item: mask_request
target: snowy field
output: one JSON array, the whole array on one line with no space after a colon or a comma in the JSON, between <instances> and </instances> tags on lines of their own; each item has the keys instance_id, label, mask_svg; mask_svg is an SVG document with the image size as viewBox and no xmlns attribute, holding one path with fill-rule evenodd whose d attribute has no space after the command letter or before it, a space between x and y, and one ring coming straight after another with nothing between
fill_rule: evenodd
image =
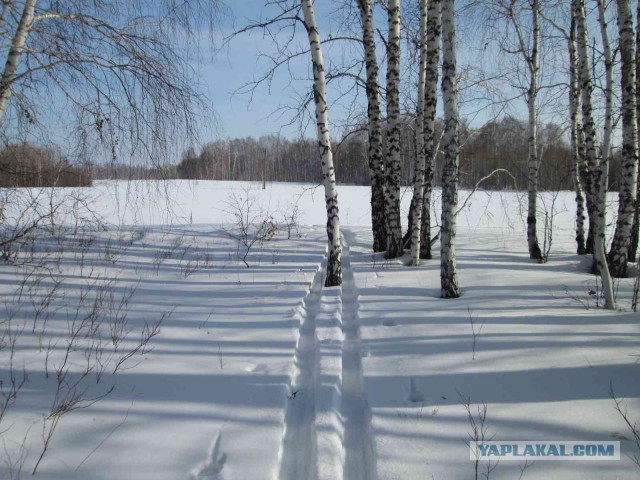
<instances>
[{"instance_id":1,"label":"snowy field","mask_svg":"<svg viewBox=\"0 0 640 480\"><path fill-rule=\"evenodd\" d=\"M629 457L639 452L609 393L611 386L627 408L630 420L640 422L640 317L629 309L633 279L617 282L619 313L597 309L596 278L589 273L589 260L575 255L573 193L543 196L540 207L540 241L546 213L554 221L549 263L535 264L527 258L523 195L504 192L475 192L458 216L458 264L461 299L439 300L439 243L434 246L435 259L413 268L371 253L369 188L344 186L338 187L344 240L344 286L322 289L326 240L323 190L309 185L268 184L265 191L259 185L224 182L172 182L167 184L103 183L81 192L87 199L57 212L67 225L50 238L25 246L19 257L39 267L3 265L0 280L5 331L1 352L2 403L10 405L0 423L0 478L29 477L44 449L36 479L215 480L452 480L486 478L486 463L477 476L467 445L475 422L482 425L486 440L621 441L621 461L545 461L491 465L490 479L593 480L640 478L640 469ZM104 226L79 227L68 215L71 210L97 213ZM244 237L233 214L239 209L247 226ZM405 213L411 196L407 191L402 200ZM251 242L260 227L261 241Z\"/></svg>"}]
</instances>

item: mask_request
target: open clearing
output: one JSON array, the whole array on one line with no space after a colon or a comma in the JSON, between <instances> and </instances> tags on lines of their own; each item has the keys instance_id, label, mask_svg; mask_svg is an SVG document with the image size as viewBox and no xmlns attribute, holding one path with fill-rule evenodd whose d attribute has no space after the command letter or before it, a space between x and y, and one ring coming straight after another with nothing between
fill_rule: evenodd
<instances>
[{"instance_id":1,"label":"open clearing","mask_svg":"<svg viewBox=\"0 0 640 480\"><path fill-rule=\"evenodd\" d=\"M640 321L629 309L633 279L617 283L620 312L613 313L597 308L596 279L589 272L589 259L574 255L573 193L561 193L555 202L553 244L547 265L528 260L521 202L518 193L476 192L459 216L458 247L459 279L464 295L456 300L439 300L439 263L437 258L412 268L371 253L369 188L340 186L341 219L344 233L344 286L322 288L326 239L322 191L307 185L269 184L266 188L227 182L173 183L153 197L144 186L104 183L85 192L108 228L61 229L57 237L36 242L31 253L48 269L1 268L0 292L13 328L21 332L13 363L29 377L4 421L2 437L6 457L24 457L23 476L31 471L42 449L43 416L49 413L56 389L56 368L64 359L69 322L92 309L99 294L106 317L123 316L132 333L121 342L119 353L135 347L142 327L161 320L160 333L150 340L148 351L135 355L112 376L112 367L82 377L84 354L73 356L69 377L88 400L116 388L98 402L63 415L36 476L45 479L353 480L476 479L467 444L472 428L465 402L475 420L486 404L486 436L499 440L621 441L622 460L598 462L537 462L525 469L522 479L630 479L640 477L640 471L628 456L638 452L621 417L615 412L609 386L624 400L632 419L640 422ZM245 266L229 212L233 196L251 199L256 219L273 217L274 235L251 247ZM504 462L491 472L490 479L519 479L523 464ZM295 203L300 209L298 224L288 239L283 218ZM171 202L171 217L159 215ZM7 378L9 365L3 362L3 378Z\"/></svg>"}]
</instances>

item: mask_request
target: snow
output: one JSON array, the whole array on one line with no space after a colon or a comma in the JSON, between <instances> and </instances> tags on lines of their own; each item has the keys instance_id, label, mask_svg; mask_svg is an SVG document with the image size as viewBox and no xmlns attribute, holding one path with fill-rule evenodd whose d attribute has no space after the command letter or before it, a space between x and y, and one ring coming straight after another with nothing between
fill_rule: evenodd
<instances>
[{"instance_id":1,"label":"snow","mask_svg":"<svg viewBox=\"0 0 640 480\"><path fill-rule=\"evenodd\" d=\"M133 357L119 372L86 382L88 399L115 384L115 390L95 404L63 415L36 477L47 479L348 480L404 480L476 478L467 443L472 428L461 398L469 398L472 414L487 404L486 433L495 440L621 441L623 457L616 462L537 462L525 470L522 479L628 479L640 476L640 469L627 457L635 453L632 438L609 395L610 384L625 401L631 418L640 421L640 317L629 309L633 279L618 282L618 313L596 308L588 260L574 254L573 193L563 191L555 199L553 244L549 264L532 264L527 255L522 193L510 192L476 192L460 213L457 243L461 299L439 300L439 264L437 258L412 268L371 253L369 188L348 186L338 188L344 239L344 285L339 288L322 288L326 243L323 189L310 185L268 184L264 191L257 184L176 181L167 183L105 182L81 191L88 203L79 207L99 213L108 228L59 232L60 241L40 242L35 256L49 255L50 274L37 271L26 281L22 297L15 290L26 277L22 268L4 266L0 271L0 292L13 326L25 324L15 362L28 371L29 380L1 424L4 453L15 459L24 444L23 477L30 473L42 448L42 416L50 411L55 385L54 367L62 361L65 343L61 340L49 351L49 379L45 374L46 339L63 339L84 289L109 292L104 301L111 315L131 290L126 316L132 331L123 344L131 349L144 323L163 319L160 334L151 340L151 351ZM272 239L251 248L247 269L238 258L228 204L233 193L253 199L257 218L273 218L280 226L293 204L299 205L301 228L288 239L282 228ZM46 335L31 332L36 304L55 280L63 280L51 308ZM522 463L504 462L491 472L490 479L518 479ZM2 354L2 379L8 378L7 349ZM73 376L82 371L82 355L74 357ZM554 194L545 194L542 204L550 207ZM65 248L60 259L53 254L60 244ZM411 195L405 193L402 204L405 212Z\"/></svg>"}]
</instances>

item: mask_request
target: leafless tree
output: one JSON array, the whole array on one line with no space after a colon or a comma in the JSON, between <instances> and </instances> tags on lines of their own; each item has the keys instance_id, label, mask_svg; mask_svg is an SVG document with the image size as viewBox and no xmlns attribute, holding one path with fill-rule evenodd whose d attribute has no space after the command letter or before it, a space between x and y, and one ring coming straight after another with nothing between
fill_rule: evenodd
<instances>
[{"instance_id":1,"label":"leafless tree","mask_svg":"<svg viewBox=\"0 0 640 480\"><path fill-rule=\"evenodd\" d=\"M336 179L329 125L329 105L327 95L327 81L321 41L312 0L270 0L265 3L275 9L276 13L270 18L260 21L252 22L235 32L232 37L255 30L262 30L277 42L275 31L282 32L288 29L292 32L284 46L279 49L279 57L272 60L274 65L262 76L247 87L252 92L261 84L270 80L278 68L289 64L293 59L303 55L310 55L314 79L308 101L314 103L318 147L322 169L322 177L321 182L324 186L327 217L328 258L325 286L336 286L342 284L342 267L341 262L342 252ZM308 47L292 52L287 48L299 26L303 26L308 36ZM303 101L303 110L307 102Z\"/></svg>"},{"instance_id":2,"label":"leafless tree","mask_svg":"<svg viewBox=\"0 0 640 480\"><path fill-rule=\"evenodd\" d=\"M457 278L457 266L455 248L455 242L457 230L456 223L456 213L458 201L459 134L459 117L457 93L458 84L456 54L456 42L455 9L454 0L442 0L442 44L443 56L442 79L442 94L444 106L444 121L445 127L443 143L445 155L442 179L441 261L440 275L441 279L441 298L458 298L460 294Z\"/></svg>"},{"instance_id":3,"label":"leafless tree","mask_svg":"<svg viewBox=\"0 0 640 480\"><path fill-rule=\"evenodd\" d=\"M64 2L47 2L29 0L24 2L4 2L4 18L3 33L9 41L5 48L6 62L0 82L0 123L3 127L46 122L42 114L54 103L60 107L61 117L73 113L77 119L78 138L81 142L98 141L104 143L114 154L120 148L141 153L158 155L164 148L170 147L178 140L173 134L194 134L194 110L204 105L192 81L193 74L183 49L201 36L204 28L212 27L223 10L221 0L196 0L184 2L175 0L160 0L151 5L145 0L122 1L88 0L71 0Z\"/></svg>"},{"instance_id":4,"label":"leafless tree","mask_svg":"<svg viewBox=\"0 0 640 480\"><path fill-rule=\"evenodd\" d=\"M424 198L425 167L426 159L425 136L425 114L428 48L427 41L428 7L426 0L420 0L420 31L419 46L420 54L418 78L418 91L416 121L416 145L417 155L414 172L413 211L411 238L411 264L419 265L421 242L421 228Z\"/></svg>"},{"instance_id":5,"label":"leafless tree","mask_svg":"<svg viewBox=\"0 0 640 480\"><path fill-rule=\"evenodd\" d=\"M585 137L585 149L589 173L588 178L589 184L588 189L594 192L593 206L594 226L594 264L602 279L606 308L615 309L615 300L612 281L607 264L605 249L606 203L606 197L608 170L608 157L603 155L598 144L594 118L592 108L592 98L593 82L588 49L588 41L585 0L572 0L572 16L576 25L576 41L577 45L583 126Z\"/></svg>"}]
</instances>

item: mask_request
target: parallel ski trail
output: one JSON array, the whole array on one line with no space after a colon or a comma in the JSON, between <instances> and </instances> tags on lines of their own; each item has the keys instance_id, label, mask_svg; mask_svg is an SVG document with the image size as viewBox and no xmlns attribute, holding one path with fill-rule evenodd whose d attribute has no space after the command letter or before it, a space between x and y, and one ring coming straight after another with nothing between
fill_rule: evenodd
<instances>
[{"instance_id":1,"label":"parallel ski trail","mask_svg":"<svg viewBox=\"0 0 640 480\"><path fill-rule=\"evenodd\" d=\"M278 480L376 480L374 444L370 424L370 414L362 369L358 293L352 267L348 242L343 241L343 285L339 288L322 288L324 268L318 272L300 311L301 322L294 360L296 367L285 417L285 429L280 452L280 467Z\"/></svg>"},{"instance_id":2,"label":"parallel ski trail","mask_svg":"<svg viewBox=\"0 0 640 480\"><path fill-rule=\"evenodd\" d=\"M280 452L280 459L279 480L315 480L317 476L316 468L317 458L317 444L315 426L316 411L315 400L315 392L318 373L318 352L316 336L316 317L321 305L323 270L321 267L315 275L309 291L300 308L299 313L301 322L294 360L295 370L288 398L288 402L285 418L285 429Z\"/></svg>"},{"instance_id":3,"label":"parallel ski trail","mask_svg":"<svg viewBox=\"0 0 640 480\"><path fill-rule=\"evenodd\" d=\"M344 424L344 437L343 441L345 453L343 480L372 480L376 479L375 459L372 434L370 424L371 416L363 376L359 311L358 292L351 263L350 249L345 241L343 252L342 320L342 328L344 335L342 350L342 397L341 412Z\"/></svg>"}]
</instances>

